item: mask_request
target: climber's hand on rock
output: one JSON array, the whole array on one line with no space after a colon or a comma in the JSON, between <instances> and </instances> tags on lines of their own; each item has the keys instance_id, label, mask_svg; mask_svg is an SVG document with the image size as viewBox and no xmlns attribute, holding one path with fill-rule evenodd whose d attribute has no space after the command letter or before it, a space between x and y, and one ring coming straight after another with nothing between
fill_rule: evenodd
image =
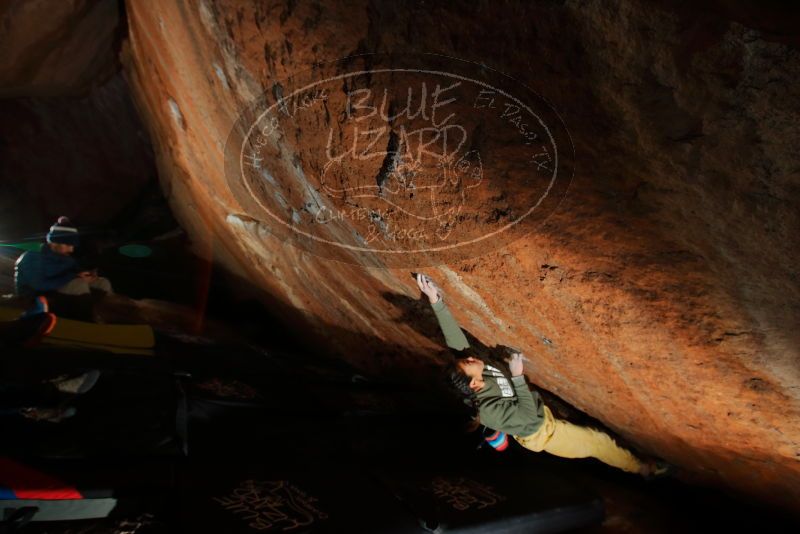
<instances>
[{"instance_id":1,"label":"climber's hand on rock","mask_svg":"<svg viewBox=\"0 0 800 534\"><path fill-rule=\"evenodd\" d=\"M510 356L508 365L511 376L521 376L523 373L523 362L525 359L522 353L514 353Z\"/></svg>"},{"instance_id":2,"label":"climber's hand on rock","mask_svg":"<svg viewBox=\"0 0 800 534\"><path fill-rule=\"evenodd\" d=\"M428 298L431 304L437 302L441 299L441 295L437 287L430 278L420 273L416 277L417 284L420 289Z\"/></svg>"}]
</instances>

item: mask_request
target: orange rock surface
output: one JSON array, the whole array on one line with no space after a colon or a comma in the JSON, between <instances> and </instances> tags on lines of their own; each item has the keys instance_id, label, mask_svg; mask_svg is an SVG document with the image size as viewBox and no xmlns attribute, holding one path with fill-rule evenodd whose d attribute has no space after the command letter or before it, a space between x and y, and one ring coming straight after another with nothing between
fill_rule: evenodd
<instances>
[{"instance_id":1,"label":"orange rock surface","mask_svg":"<svg viewBox=\"0 0 800 534\"><path fill-rule=\"evenodd\" d=\"M790 508L800 502L800 284L797 276L800 187L798 80L800 58L794 45L711 12L694 18L639 2L540 3L464 3L461 10L386 2L319 2L198 0L190 2L126 2L129 37L123 49L123 67L154 143L162 184L176 215L203 252L246 281L298 331L369 371L424 377L433 369L442 339L405 266L365 266L316 255L276 236L276 225L241 204L225 177L225 143L242 111L262 94L273 95L275 83L314 64L364 52L433 51L488 65L511 76L547 99L562 117L574 141L575 175L558 209L526 235L498 249L423 269L440 283L459 322L483 343L519 346L530 358L527 375L644 449L682 467L695 481L729 487ZM312 180L314 136L305 129L271 141L272 156L262 164L273 180L262 185L266 194L280 192L288 198L318 184ZM375 165L353 166L353 173L375 173ZM499 163L483 162L485 174L497 173Z\"/></svg>"}]
</instances>

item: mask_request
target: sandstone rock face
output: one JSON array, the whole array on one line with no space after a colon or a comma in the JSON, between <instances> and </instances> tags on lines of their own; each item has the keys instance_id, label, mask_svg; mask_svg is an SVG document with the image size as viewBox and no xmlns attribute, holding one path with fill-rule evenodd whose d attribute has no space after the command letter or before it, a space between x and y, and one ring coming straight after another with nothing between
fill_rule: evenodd
<instances>
[{"instance_id":1,"label":"sandstone rock face","mask_svg":"<svg viewBox=\"0 0 800 534\"><path fill-rule=\"evenodd\" d=\"M0 5L0 97L74 95L83 94L95 83L102 82L119 69L114 47L120 25L118 3L114 0L11 0Z\"/></svg>"},{"instance_id":2,"label":"sandstone rock face","mask_svg":"<svg viewBox=\"0 0 800 534\"><path fill-rule=\"evenodd\" d=\"M225 145L242 112L262 95L276 103L285 79L317 62L370 52L439 52L503 71L548 100L569 129L575 153L574 176L560 205L521 238L480 255L454 258L424 270L440 283L457 318L482 344L518 346L530 356L529 379L593 415L643 449L679 465L698 482L727 486L788 507L800 502L800 289L797 276L800 191L800 157L797 152L800 57L793 41L751 29L713 10L694 18L643 2L471 3L448 9L377 1L344 6L329 2L199 0L195 2L126 2L130 37L123 51L124 68L153 140L163 186L177 217L208 255L245 280L298 331L369 371L424 377L432 370L442 340L404 265L384 266L382 257L364 254L359 264L341 256L319 256L280 237L280 224L246 203L225 174ZM321 198L316 135L329 132L310 118L301 127L267 139L258 194L272 198L266 208L288 210L297 197ZM520 156L513 150L483 161L484 176L499 175ZM350 168L354 178L367 180L383 167L379 161ZM361 232L358 221L338 226L336 232ZM363 88L380 80L365 78ZM525 192L517 183L509 192Z\"/></svg>"}]
</instances>

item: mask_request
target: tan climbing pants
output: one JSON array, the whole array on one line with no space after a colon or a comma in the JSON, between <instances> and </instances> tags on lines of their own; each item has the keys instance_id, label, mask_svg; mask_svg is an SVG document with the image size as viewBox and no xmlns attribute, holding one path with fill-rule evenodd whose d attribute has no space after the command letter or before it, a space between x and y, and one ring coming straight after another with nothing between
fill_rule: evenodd
<instances>
[{"instance_id":1,"label":"tan climbing pants","mask_svg":"<svg viewBox=\"0 0 800 534\"><path fill-rule=\"evenodd\" d=\"M57 292L62 294L75 296L80 295L89 294L92 289L97 289L109 294L113 293L112 287L110 282L107 278L99 277L91 282L79 277L77 277L58 289Z\"/></svg>"},{"instance_id":2,"label":"tan climbing pants","mask_svg":"<svg viewBox=\"0 0 800 534\"><path fill-rule=\"evenodd\" d=\"M540 429L535 433L526 437L513 436L523 447L536 452L544 451L563 458L580 458L593 457L604 463L631 473L641 473L644 467L644 463L626 449L620 446L607 434L601 431L586 427L578 426L563 420L556 419L549 408L544 406L545 419Z\"/></svg>"}]
</instances>

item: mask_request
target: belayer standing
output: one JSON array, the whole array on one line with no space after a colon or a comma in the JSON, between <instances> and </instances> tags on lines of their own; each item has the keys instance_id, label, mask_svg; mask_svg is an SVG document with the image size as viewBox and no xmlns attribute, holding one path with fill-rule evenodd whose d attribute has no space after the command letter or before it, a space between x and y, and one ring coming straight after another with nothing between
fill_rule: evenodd
<instances>
[{"instance_id":1,"label":"belayer standing","mask_svg":"<svg viewBox=\"0 0 800 534\"><path fill-rule=\"evenodd\" d=\"M71 256L79 242L79 234L77 229L72 225L67 217L62 216L50 228L45 242L39 251L28 251L21 255L15 266L15 292L21 296L33 296L55 292L65 295L79 296L90 294L93 288L108 294L113 293L112 286L108 279L98 276L95 271L81 271L77 261Z\"/></svg>"},{"instance_id":2,"label":"belayer standing","mask_svg":"<svg viewBox=\"0 0 800 534\"><path fill-rule=\"evenodd\" d=\"M429 300L449 347L454 350L456 359L448 369L448 376L454 387L470 400L477 409L481 424L496 431L505 432L527 449L538 452L543 451L564 458L596 458L602 462L627 472L650 476L666 474L668 466L660 462L641 460L631 452L617 444L607 433L591 428L577 425L554 417L549 407L545 405L538 393L529 389L523 375L523 356L519 353L513 354L509 362L510 380L498 369L473 356L466 355L460 352L470 348L468 341L447 307L438 289L427 276L419 274L415 276L419 287Z\"/></svg>"}]
</instances>

